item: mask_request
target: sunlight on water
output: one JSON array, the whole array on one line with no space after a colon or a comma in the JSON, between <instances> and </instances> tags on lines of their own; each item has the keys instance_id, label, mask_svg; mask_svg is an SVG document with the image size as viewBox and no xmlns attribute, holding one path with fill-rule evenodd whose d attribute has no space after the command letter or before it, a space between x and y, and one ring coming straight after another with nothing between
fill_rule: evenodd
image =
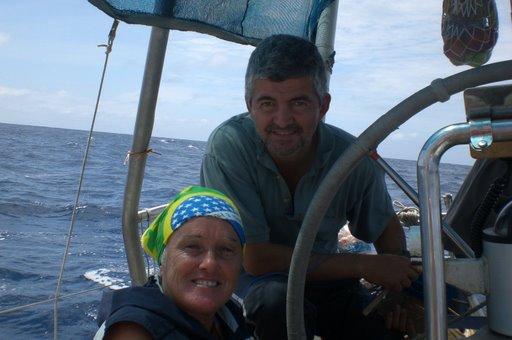
<instances>
[{"instance_id":1,"label":"sunlight on water","mask_svg":"<svg viewBox=\"0 0 512 340\"><path fill-rule=\"evenodd\" d=\"M89 271L84 274L84 277L94 282L114 290L125 288L130 286L129 282L124 281L126 280L116 278L108 275L112 271L104 268L100 268L100 269Z\"/></svg>"}]
</instances>

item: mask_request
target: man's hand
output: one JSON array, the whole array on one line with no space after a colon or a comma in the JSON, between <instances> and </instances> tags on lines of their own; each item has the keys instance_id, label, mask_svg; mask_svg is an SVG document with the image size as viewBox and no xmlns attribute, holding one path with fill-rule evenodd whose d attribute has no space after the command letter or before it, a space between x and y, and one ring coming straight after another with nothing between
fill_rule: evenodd
<instances>
[{"instance_id":1,"label":"man's hand","mask_svg":"<svg viewBox=\"0 0 512 340\"><path fill-rule=\"evenodd\" d=\"M386 328L395 330L401 333L408 335L409 339L415 337L417 333L415 326L412 320L408 316L407 309L398 305L396 305L393 311L389 312L386 317Z\"/></svg>"},{"instance_id":2,"label":"man's hand","mask_svg":"<svg viewBox=\"0 0 512 340\"><path fill-rule=\"evenodd\" d=\"M408 258L401 256L385 254L379 255L371 255L361 256L360 261L360 269L362 277L373 284L382 286L385 289L392 291L399 292L408 287L417 279L419 274L414 268Z\"/></svg>"}]
</instances>

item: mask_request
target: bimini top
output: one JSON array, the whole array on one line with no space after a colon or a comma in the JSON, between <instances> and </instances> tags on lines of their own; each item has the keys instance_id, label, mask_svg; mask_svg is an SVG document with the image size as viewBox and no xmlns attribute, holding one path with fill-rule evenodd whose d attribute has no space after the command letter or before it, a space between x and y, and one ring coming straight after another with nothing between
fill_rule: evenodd
<instances>
[{"instance_id":1,"label":"bimini top","mask_svg":"<svg viewBox=\"0 0 512 340\"><path fill-rule=\"evenodd\" d=\"M261 0L88 0L94 5L113 18L132 24L139 24L186 31L194 31L213 35L219 38L239 43L255 45L262 39L273 34L285 33L294 35L314 41L316 32L316 27L321 13L334 0L281 0L277 1Z\"/></svg>"}]
</instances>

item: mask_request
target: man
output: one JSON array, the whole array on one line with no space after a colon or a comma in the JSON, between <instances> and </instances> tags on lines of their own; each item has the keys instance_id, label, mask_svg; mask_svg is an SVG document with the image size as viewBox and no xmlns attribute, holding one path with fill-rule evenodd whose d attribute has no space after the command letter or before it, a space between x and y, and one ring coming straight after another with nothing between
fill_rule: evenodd
<instances>
[{"instance_id":1,"label":"man","mask_svg":"<svg viewBox=\"0 0 512 340\"><path fill-rule=\"evenodd\" d=\"M201 184L223 191L232 198L240 209L246 236L244 263L245 273L238 284L244 300L247 321L254 329L254 335L261 339L286 339L286 294L287 276L293 249L303 219L313 195L332 165L355 138L351 135L322 121L329 108L331 98L328 92L324 63L314 44L300 38L286 35L276 35L263 40L252 53L248 64L245 81L245 97L248 113L235 116L222 124L211 134L206 148L201 170ZM412 267L408 258L399 255L406 251L405 236L393 209L384 181L384 175L370 159L364 159L342 186L328 209L317 234L309 264L305 293L305 322L308 339L315 334L325 339L386 339L384 322L377 314L365 319L361 312L365 293L359 285L360 277L395 292L409 286L418 274ZM353 236L374 244L379 255L345 254L337 253L337 236L340 229L348 220ZM387 320L387 326L406 331L405 314L398 311Z\"/></svg>"}]
</instances>

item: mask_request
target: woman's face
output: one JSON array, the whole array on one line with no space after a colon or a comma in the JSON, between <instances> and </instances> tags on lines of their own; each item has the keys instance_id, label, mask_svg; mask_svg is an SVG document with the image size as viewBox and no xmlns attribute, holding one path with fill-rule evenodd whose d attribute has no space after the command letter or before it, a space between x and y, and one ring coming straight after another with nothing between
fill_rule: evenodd
<instances>
[{"instance_id":1,"label":"woman's face","mask_svg":"<svg viewBox=\"0 0 512 340\"><path fill-rule=\"evenodd\" d=\"M211 326L214 314L228 301L235 287L240 272L242 261L242 248L239 237L227 221L213 217L196 217L187 222L174 232L166 246L165 258L160 269L163 283L164 294L170 296L180 309L202 322L207 328Z\"/></svg>"}]
</instances>

